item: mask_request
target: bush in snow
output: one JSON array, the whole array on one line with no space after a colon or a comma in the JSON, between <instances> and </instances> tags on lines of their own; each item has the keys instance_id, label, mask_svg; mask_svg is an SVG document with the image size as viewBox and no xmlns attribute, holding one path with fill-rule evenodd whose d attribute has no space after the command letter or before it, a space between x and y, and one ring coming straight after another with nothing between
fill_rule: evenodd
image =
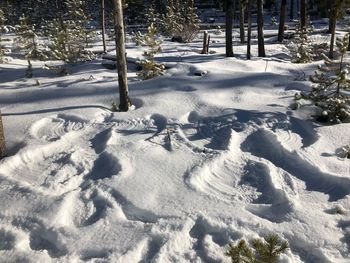
<instances>
[{"instance_id":1,"label":"bush in snow","mask_svg":"<svg viewBox=\"0 0 350 263\"><path fill-rule=\"evenodd\" d=\"M91 31L89 28L90 19L86 14L84 10L84 5L85 1L75 0L66 0L65 2L68 12L61 18L52 20L52 22L48 24L48 30L51 41L50 49L54 58L61 60L67 63L74 63L80 61L86 61L94 58L94 54L91 52L86 50L87 40L89 38Z\"/></svg>"},{"instance_id":2,"label":"bush in snow","mask_svg":"<svg viewBox=\"0 0 350 263\"><path fill-rule=\"evenodd\" d=\"M48 58L42 51L39 46L37 39L37 35L35 32L34 25L30 22L29 18L24 15L19 18L20 24L15 27L15 29L17 36L15 40L19 47L25 51L25 58L27 59L28 65L26 72L26 77L30 78L33 76L31 60L34 59L40 59L44 60Z\"/></svg>"},{"instance_id":3,"label":"bush in snow","mask_svg":"<svg viewBox=\"0 0 350 263\"><path fill-rule=\"evenodd\" d=\"M229 247L228 251L225 254L225 255L230 257L232 263L242 263L240 262L247 263L253 263L254 261L254 255L252 250L249 246L245 241L246 240L240 240L237 245L230 244Z\"/></svg>"},{"instance_id":4,"label":"bush in snow","mask_svg":"<svg viewBox=\"0 0 350 263\"><path fill-rule=\"evenodd\" d=\"M307 63L312 61L314 56L313 52L313 48L311 40L309 38L309 34L311 33L312 29L311 27L305 27L301 28L299 24L299 22L297 22L295 28L294 40L290 44L293 57L292 61L295 63Z\"/></svg>"},{"instance_id":5,"label":"bush in snow","mask_svg":"<svg viewBox=\"0 0 350 263\"><path fill-rule=\"evenodd\" d=\"M160 18L160 14L156 12L155 8L153 4L151 4L146 10L145 17L147 25L147 26L151 26L149 25L153 24L158 28L161 22Z\"/></svg>"},{"instance_id":6,"label":"bush in snow","mask_svg":"<svg viewBox=\"0 0 350 263\"><path fill-rule=\"evenodd\" d=\"M138 39L140 45L148 46L149 50L144 52L143 57L144 55L145 59L138 62L138 64L141 68L141 70L136 74L139 76L143 79L150 79L157 76L162 75L162 74L164 70L164 65L155 62L154 57L157 54L161 52L161 41L157 39L157 30L153 24L152 23L148 29L148 33Z\"/></svg>"},{"instance_id":7,"label":"bush in snow","mask_svg":"<svg viewBox=\"0 0 350 263\"><path fill-rule=\"evenodd\" d=\"M181 42L190 42L195 38L198 33L199 29L199 24L200 20L196 12L193 0L186 0L182 1L176 0L169 0L166 9L166 14L162 16L161 21L163 34L170 37L174 40Z\"/></svg>"},{"instance_id":8,"label":"bush in snow","mask_svg":"<svg viewBox=\"0 0 350 263\"><path fill-rule=\"evenodd\" d=\"M230 244L228 251L224 254L231 258L231 262L234 263L277 263L281 254L286 252L289 246L287 241L283 241L276 235L271 234L265 237L264 240L258 239L253 239L251 247L243 240L239 241L237 245Z\"/></svg>"},{"instance_id":9,"label":"bush in snow","mask_svg":"<svg viewBox=\"0 0 350 263\"><path fill-rule=\"evenodd\" d=\"M4 61L3 57L5 53L5 50L2 45L2 34L4 29L5 23L6 20L5 15L2 9L0 9L0 63L3 63Z\"/></svg>"},{"instance_id":10,"label":"bush in snow","mask_svg":"<svg viewBox=\"0 0 350 263\"><path fill-rule=\"evenodd\" d=\"M349 34L346 34L343 39L337 39L337 46L339 50L340 56L339 60L331 59L324 55L324 65L318 67L320 68L315 73L315 75L310 77L310 79L314 84L309 94L303 94L297 95L297 99L303 98L304 99L312 100L322 111L321 115L318 117L318 121L333 123L350 122L350 81L348 78L348 73L349 63L344 61L349 41Z\"/></svg>"}]
</instances>

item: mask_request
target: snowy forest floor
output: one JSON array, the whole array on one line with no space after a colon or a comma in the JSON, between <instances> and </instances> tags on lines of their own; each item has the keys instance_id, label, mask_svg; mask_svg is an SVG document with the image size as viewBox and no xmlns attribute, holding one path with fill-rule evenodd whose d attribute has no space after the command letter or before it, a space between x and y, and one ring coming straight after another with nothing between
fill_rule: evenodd
<instances>
[{"instance_id":1,"label":"snowy forest floor","mask_svg":"<svg viewBox=\"0 0 350 263\"><path fill-rule=\"evenodd\" d=\"M56 73L42 69L44 62L34 61L34 78L25 79L26 60L14 54L8 63L0 65L0 102L9 157L0 161L0 262L231 262L224 254L229 243L243 238L248 240L274 233L289 241L290 251L281 257L281 262L350 262L350 162L336 156L339 148L349 143L350 123L331 126L321 125L313 121L314 108L307 104L295 112L289 108L297 91L309 89L311 84L305 80L316 68L316 63L301 65L291 64L286 46L274 43L274 37L266 40L267 57L245 60L245 45L234 45L235 58L224 57L225 46L223 33L219 35L212 34L211 55L200 55L202 40L187 44L163 42L163 52L156 58L170 67L163 76L141 82L136 75L136 65L129 63L129 87L134 109L126 113L110 112L111 103L118 100L117 73L101 66L101 59L69 67L70 75L58 77ZM127 49L128 57L140 58L143 49L128 42ZM344 208L344 214L335 213L339 206ZM254 42L252 55L258 53ZM94 49L100 49L100 42L96 42Z\"/></svg>"}]
</instances>

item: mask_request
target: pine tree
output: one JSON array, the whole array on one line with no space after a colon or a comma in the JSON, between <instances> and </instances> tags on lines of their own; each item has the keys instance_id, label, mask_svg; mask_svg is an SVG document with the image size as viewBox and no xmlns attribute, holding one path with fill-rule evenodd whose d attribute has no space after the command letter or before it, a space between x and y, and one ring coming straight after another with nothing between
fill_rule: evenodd
<instances>
[{"instance_id":1,"label":"pine tree","mask_svg":"<svg viewBox=\"0 0 350 263\"><path fill-rule=\"evenodd\" d=\"M144 52L143 57L144 55L145 59L138 62L142 69L137 75L141 77L143 79L150 79L157 76L161 75L164 70L164 65L155 62L154 56L159 53L161 52L161 41L157 39L157 30L153 24L151 24L148 29L148 33L141 38L139 40L141 45L148 46L149 50Z\"/></svg>"},{"instance_id":2,"label":"pine tree","mask_svg":"<svg viewBox=\"0 0 350 263\"><path fill-rule=\"evenodd\" d=\"M295 63L308 63L312 61L314 56L313 51L312 43L310 39L309 40L309 35L312 31L312 28L308 26L304 27L300 27L300 22L297 22L295 26L296 30L295 28L294 40L291 44L291 50L293 54L293 59L291 60Z\"/></svg>"},{"instance_id":3,"label":"pine tree","mask_svg":"<svg viewBox=\"0 0 350 263\"><path fill-rule=\"evenodd\" d=\"M199 24L200 20L196 12L193 0L187 0L183 1L175 0L168 0L168 4L166 8L166 13L162 16L160 24L162 25L162 31L165 36L172 37L172 39L181 42L189 42L193 40L197 34L199 30Z\"/></svg>"},{"instance_id":4,"label":"pine tree","mask_svg":"<svg viewBox=\"0 0 350 263\"><path fill-rule=\"evenodd\" d=\"M17 36L15 40L19 47L25 51L25 58L27 59L28 65L26 72L26 77L31 78L33 74L31 60L34 59L47 59L47 57L41 50L37 40L37 35L35 32L35 26L31 22L28 17L23 14L19 19L20 23L15 27Z\"/></svg>"},{"instance_id":5,"label":"pine tree","mask_svg":"<svg viewBox=\"0 0 350 263\"><path fill-rule=\"evenodd\" d=\"M153 4L151 4L146 10L145 18L146 20L147 25L150 26L152 24L156 26L158 29L160 22L160 14L156 12L155 8Z\"/></svg>"},{"instance_id":6,"label":"pine tree","mask_svg":"<svg viewBox=\"0 0 350 263\"><path fill-rule=\"evenodd\" d=\"M181 11L183 15L183 26L182 37L184 41L185 42L189 42L193 40L196 36L198 33L200 20L196 12L196 8L194 5L194 0L186 0L184 5L182 5L182 9Z\"/></svg>"},{"instance_id":7,"label":"pine tree","mask_svg":"<svg viewBox=\"0 0 350 263\"><path fill-rule=\"evenodd\" d=\"M277 263L281 254L286 252L289 246L287 241L282 241L277 235L271 234L264 238L264 240L258 239L252 240L252 247L244 241L246 240L240 240L237 245L230 244L228 249L225 255L230 257L232 263Z\"/></svg>"},{"instance_id":8,"label":"pine tree","mask_svg":"<svg viewBox=\"0 0 350 263\"><path fill-rule=\"evenodd\" d=\"M275 235L271 234L271 235L266 236L263 242L261 239L257 239L253 240L252 244L254 248L256 253L255 254L256 260L253 262L258 263L278 263L278 261L280 254L285 252L288 248L289 246L287 241L281 241L277 235Z\"/></svg>"},{"instance_id":9,"label":"pine tree","mask_svg":"<svg viewBox=\"0 0 350 263\"><path fill-rule=\"evenodd\" d=\"M324 54L324 65L320 66L318 70L310 79L315 84L309 94L302 94L300 98L312 100L316 105L322 109L322 114L317 120L333 123L350 122L350 97L349 93L350 89L350 79L348 79L349 72L348 71L350 64L344 60L349 42L349 34L346 34L343 39L337 39L336 44L340 54L340 59L338 60L331 59Z\"/></svg>"},{"instance_id":10,"label":"pine tree","mask_svg":"<svg viewBox=\"0 0 350 263\"><path fill-rule=\"evenodd\" d=\"M60 14L59 18L52 21L48 26L48 30L50 33L52 43L50 47L54 58L61 60L67 63L74 63L80 61L90 60L94 57L93 53L86 50L85 48L88 43L88 39L91 37L92 31L89 27L90 20L84 9L85 1L75 0L66 0L65 3L67 10L67 14Z\"/></svg>"},{"instance_id":11,"label":"pine tree","mask_svg":"<svg viewBox=\"0 0 350 263\"><path fill-rule=\"evenodd\" d=\"M249 247L245 241L246 240L241 240L236 246L232 244L229 245L229 248L225 255L230 257L232 263L254 263L254 257L252 249Z\"/></svg>"},{"instance_id":12,"label":"pine tree","mask_svg":"<svg viewBox=\"0 0 350 263\"><path fill-rule=\"evenodd\" d=\"M176 22L178 22L178 18L175 14L175 9L173 0L169 0L167 1L168 3L166 9L166 13L162 15L161 21L162 27L162 33L166 36L171 37L181 30L181 26Z\"/></svg>"},{"instance_id":13,"label":"pine tree","mask_svg":"<svg viewBox=\"0 0 350 263\"><path fill-rule=\"evenodd\" d=\"M6 20L5 15L2 9L0 9L0 63L3 63L4 61L5 50L2 45L2 35L4 28Z\"/></svg>"}]
</instances>

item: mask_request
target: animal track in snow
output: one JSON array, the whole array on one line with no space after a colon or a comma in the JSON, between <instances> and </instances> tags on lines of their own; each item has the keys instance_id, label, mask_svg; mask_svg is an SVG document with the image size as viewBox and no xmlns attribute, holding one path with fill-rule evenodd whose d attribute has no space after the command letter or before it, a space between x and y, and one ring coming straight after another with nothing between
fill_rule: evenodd
<instances>
[{"instance_id":1,"label":"animal track in snow","mask_svg":"<svg viewBox=\"0 0 350 263\"><path fill-rule=\"evenodd\" d=\"M14 234L11 233L11 232L4 229L0 229L0 250L10 250L14 248L16 242L16 238Z\"/></svg>"},{"instance_id":2,"label":"animal track in snow","mask_svg":"<svg viewBox=\"0 0 350 263\"><path fill-rule=\"evenodd\" d=\"M339 220L338 227L340 227L341 228L344 234L344 236L341 240L341 242L345 244L347 246L348 254L349 256L350 254L350 220L341 220L340 222Z\"/></svg>"},{"instance_id":3,"label":"animal track in snow","mask_svg":"<svg viewBox=\"0 0 350 263\"><path fill-rule=\"evenodd\" d=\"M216 244L221 247L222 247L230 243L231 239L232 240L238 239L242 237L239 233L232 233L228 232L226 228L220 228L220 226L214 226L208 223L206 219L202 217L199 217L191 229L189 233L190 236L195 239L194 243L193 248L200 259L204 262L222 262L222 261L211 257L209 254L205 244L208 237Z\"/></svg>"},{"instance_id":4,"label":"animal track in snow","mask_svg":"<svg viewBox=\"0 0 350 263\"><path fill-rule=\"evenodd\" d=\"M59 140L63 136L68 133L72 131L78 131L82 129L87 125L88 121L85 120L77 116L73 115L61 114L57 114L59 115L53 117L49 117L41 119L32 125L30 129L30 133L34 138L46 141L54 141Z\"/></svg>"},{"instance_id":5,"label":"animal track in snow","mask_svg":"<svg viewBox=\"0 0 350 263\"><path fill-rule=\"evenodd\" d=\"M24 232L29 232L29 245L32 250L38 251L42 251L46 250L52 258L58 258L63 256L67 254L68 250L65 244L63 243L61 235L57 230L53 228L47 227L41 222L33 218L17 218L13 220L12 224L23 229Z\"/></svg>"},{"instance_id":6,"label":"animal track in snow","mask_svg":"<svg viewBox=\"0 0 350 263\"><path fill-rule=\"evenodd\" d=\"M294 206L290 198L289 199L285 189L289 187L289 193L293 192L293 186L290 181L286 181L283 177L282 182L277 182L277 179L281 180L281 176L271 167L261 162L257 162L250 160L244 169L246 171L246 175L242 177L240 184L249 185L256 188L256 190L262 194L252 202L255 204L248 205L248 210L254 214L274 222L281 222L287 220L288 215L294 211Z\"/></svg>"},{"instance_id":7,"label":"animal track in snow","mask_svg":"<svg viewBox=\"0 0 350 263\"><path fill-rule=\"evenodd\" d=\"M299 179L305 182L307 191L317 191L329 195L329 201L335 201L343 198L350 193L350 178L340 177L322 172L319 168L314 166L303 159L295 152L291 152L285 149L277 139L277 138L273 133L263 129L260 129L247 137L246 141L242 145L243 151L250 152L251 154L269 161L277 167L279 167Z\"/></svg>"},{"instance_id":8,"label":"animal track in snow","mask_svg":"<svg viewBox=\"0 0 350 263\"><path fill-rule=\"evenodd\" d=\"M93 166L91 170L85 177L85 179L89 179L95 181L101 179L109 178L113 176L118 174L122 169L121 164L120 164L118 159L114 155L110 153L105 151L100 154L94 162Z\"/></svg>"}]
</instances>

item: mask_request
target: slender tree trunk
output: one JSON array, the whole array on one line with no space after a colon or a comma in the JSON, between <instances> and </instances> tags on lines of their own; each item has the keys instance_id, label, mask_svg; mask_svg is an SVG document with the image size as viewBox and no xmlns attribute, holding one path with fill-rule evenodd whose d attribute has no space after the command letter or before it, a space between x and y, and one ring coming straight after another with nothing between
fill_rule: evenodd
<instances>
[{"instance_id":1,"label":"slender tree trunk","mask_svg":"<svg viewBox=\"0 0 350 263\"><path fill-rule=\"evenodd\" d=\"M332 31L334 21L333 16L331 13L329 16L328 33L331 33Z\"/></svg>"},{"instance_id":2,"label":"slender tree trunk","mask_svg":"<svg viewBox=\"0 0 350 263\"><path fill-rule=\"evenodd\" d=\"M209 45L210 37L208 33L208 31L204 31L203 44L203 48L201 53L204 54L208 54L209 52Z\"/></svg>"},{"instance_id":3,"label":"slender tree trunk","mask_svg":"<svg viewBox=\"0 0 350 263\"><path fill-rule=\"evenodd\" d=\"M330 34L331 34L330 48L329 52L329 56L332 60L334 57L334 45L335 39L336 23L336 16L332 18L333 22L331 24L332 27L331 28ZM332 16L335 15L337 14L332 14Z\"/></svg>"},{"instance_id":4,"label":"slender tree trunk","mask_svg":"<svg viewBox=\"0 0 350 263\"><path fill-rule=\"evenodd\" d=\"M6 154L5 139L3 126L1 112L0 113L0 159L1 159L6 156Z\"/></svg>"},{"instance_id":5,"label":"slender tree trunk","mask_svg":"<svg viewBox=\"0 0 350 263\"><path fill-rule=\"evenodd\" d=\"M122 0L113 0L114 8L114 17L116 44L117 69L118 73L119 92L120 98L119 111L128 111L130 104L128 93L127 69L126 55L125 46L125 39L124 28L123 13Z\"/></svg>"},{"instance_id":6,"label":"slender tree trunk","mask_svg":"<svg viewBox=\"0 0 350 263\"><path fill-rule=\"evenodd\" d=\"M252 4L252 0L248 0L248 10L247 19L248 19L247 23L248 28L247 35L247 59L250 60L251 58L251 39L252 27L251 14Z\"/></svg>"},{"instance_id":7,"label":"slender tree trunk","mask_svg":"<svg viewBox=\"0 0 350 263\"><path fill-rule=\"evenodd\" d=\"M294 18L294 1L296 0L290 0L290 20L293 20Z\"/></svg>"},{"instance_id":8,"label":"slender tree trunk","mask_svg":"<svg viewBox=\"0 0 350 263\"><path fill-rule=\"evenodd\" d=\"M258 55L259 57L263 57L267 56L265 54L264 37L263 26L264 26L263 15L263 0L257 0L257 15L258 33Z\"/></svg>"},{"instance_id":9,"label":"slender tree trunk","mask_svg":"<svg viewBox=\"0 0 350 263\"><path fill-rule=\"evenodd\" d=\"M107 50L106 49L105 32L105 0L101 0L101 19L102 35L103 49L103 53L106 53Z\"/></svg>"},{"instance_id":10,"label":"slender tree trunk","mask_svg":"<svg viewBox=\"0 0 350 263\"><path fill-rule=\"evenodd\" d=\"M239 3L239 14L240 30L240 42L243 43L245 42L245 38L244 21L245 17L244 14L245 8L244 4L242 0L240 0Z\"/></svg>"},{"instance_id":11,"label":"slender tree trunk","mask_svg":"<svg viewBox=\"0 0 350 263\"><path fill-rule=\"evenodd\" d=\"M286 11L287 0L282 0L281 3L280 14L279 23L278 40L280 42L282 42L284 38L284 29L285 25Z\"/></svg>"},{"instance_id":12,"label":"slender tree trunk","mask_svg":"<svg viewBox=\"0 0 350 263\"><path fill-rule=\"evenodd\" d=\"M233 0L226 0L226 29L225 33L226 37L226 57L233 57L232 37L232 32L233 14Z\"/></svg>"},{"instance_id":13,"label":"slender tree trunk","mask_svg":"<svg viewBox=\"0 0 350 263\"><path fill-rule=\"evenodd\" d=\"M306 0L300 0L300 25L301 29L306 28L306 22L307 24L306 18L307 20L306 13Z\"/></svg>"}]
</instances>

